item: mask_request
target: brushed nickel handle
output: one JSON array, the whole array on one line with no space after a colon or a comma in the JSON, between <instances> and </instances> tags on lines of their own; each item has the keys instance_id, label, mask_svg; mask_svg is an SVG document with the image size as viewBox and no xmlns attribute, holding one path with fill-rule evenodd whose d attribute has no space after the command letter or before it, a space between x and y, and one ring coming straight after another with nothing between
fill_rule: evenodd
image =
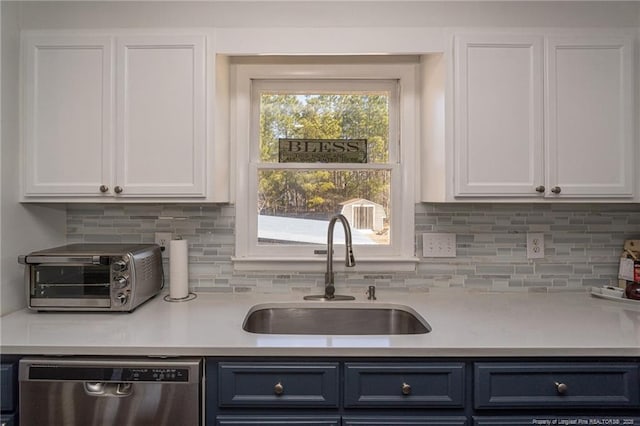
<instances>
[{"instance_id":1,"label":"brushed nickel handle","mask_svg":"<svg viewBox=\"0 0 640 426\"><path fill-rule=\"evenodd\" d=\"M412 390L410 385L406 383L403 383L401 388L403 396L404 395L410 395Z\"/></svg>"},{"instance_id":2,"label":"brushed nickel handle","mask_svg":"<svg viewBox=\"0 0 640 426\"><path fill-rule=\"evenodd\" d=\"M551 190L551 192L555 194L559 194L561 192L561 188L558 186L554 186Z\"/></svg>"},{"instance_id":3,"label":"brushed nickel handle","mask_svg":"<svg viewBox=\"0 0 640 426\"><path fill-rule=\"evenodd\" d=\"M118 194L122 193L123 192L123 188L119 186L115 186L114 188L114 192Z\"/></svg>"},{"instance_id":4,"label":"brushed nickel handle","mask_svg":"<svg viewBox=\"0 0 640 426\"><path fill-rule=\"evenodd\" d=\"M544 193L546 189L544 185L540 185L535 188L535 191L539 193Z\"/></svg>"},{"instance_id":5,"label":"brushed nickel handle","mask_svg":"<svg viewBox=\"0 0 640 426\"><path fill-rule=\"evenodd\" d=\"M277 395L282 395L284 392L284 387L281 382L278 382L274 387L274 393Z\"/></svg>"},{"instance_id":6,"label":"brushed nickel handle","mask_svg":"<svg viewBox=\"0 0 640 426\"><path fill-rule=\"evenodd\" d=\"M562 395L566 394L568 390L568 386L566 384L559 382L555 382L554 384L556 388L557 393Z\"/></svg>"},{"instance_id":7,"label":"brushed nickel handle","mask_svg":"<svg viewBox=\"0 0 640 426\"><path fill-rule=\"evenodd\" d=\"M104 193L108 192L109 189L108 186L104 185L101 185L99 188L100 192Z\"/></svg>"}]
</instances>

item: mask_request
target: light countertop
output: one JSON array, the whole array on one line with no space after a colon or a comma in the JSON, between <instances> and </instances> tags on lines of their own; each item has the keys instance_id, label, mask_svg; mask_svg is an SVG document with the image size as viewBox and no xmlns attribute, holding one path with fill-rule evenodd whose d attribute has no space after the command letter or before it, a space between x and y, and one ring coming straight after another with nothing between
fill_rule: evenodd
<instances>
[{"instance_id":1,"label":"light countertop","mask_svg":"<svg viewBox=\"0 0 640 426\"><path fill-rule=\"evenodd\" d=\"M252 334L241 329L247 311L254 305L275 302L293 302L305 304L301 295L239 294L235 295L200 293L196 299L188 302L172 303L164 301L161 295L140 306L133 313L42 313L24 310L1 317L1 353L6 354L171 356L388 356L406 357L531 356L541 357L568 356L586 357L591 356L640 356L640 303L621 302L596 298L587 293L530 293L526 294L444 291L404 294L378 290L377 301L368 301L360 294L356 303L375 305L398 304L409 306L423 316L433 329L430 333L419 335L374 335L362 336L340 335L278 335Z\"/></svg>"}]
</instances>

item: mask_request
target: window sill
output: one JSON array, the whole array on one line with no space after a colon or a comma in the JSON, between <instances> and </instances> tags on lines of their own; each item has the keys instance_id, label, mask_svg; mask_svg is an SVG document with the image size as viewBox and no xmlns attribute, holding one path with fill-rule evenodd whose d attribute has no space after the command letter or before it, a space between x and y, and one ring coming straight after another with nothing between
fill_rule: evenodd
<instances>
[{"instance_id":1,"label":"window sill","mask_svg":"<svg viewBox=\"0 0 640 426\"><path fill-rule=\"evenodd\" d=\"M326 258L277 258L259 257L245 258L233 257L232 260L235 271L264 271L285 273L294 272L314 272L321 273L326 271ZM344 265L342 256L334 256L334 272L341 272L385 273L392 272L410 272L415 271L419 259L415 257L360 258L357 258L355 267L348 268Z\"/></svg>"}]
</instances>

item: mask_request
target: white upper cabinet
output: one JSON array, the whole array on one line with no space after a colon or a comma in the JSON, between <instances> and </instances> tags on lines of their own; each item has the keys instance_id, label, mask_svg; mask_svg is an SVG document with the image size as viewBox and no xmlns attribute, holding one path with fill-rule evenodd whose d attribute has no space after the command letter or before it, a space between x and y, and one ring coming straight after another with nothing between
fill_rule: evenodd
<instances>
[{"instance_id":1,"label":"white upper cabinet","mask_svg":"<svg viewBox=\"0 0 640 426\"><path fill-rule=\"evenodd\" d=\"M507 196L512 195L535 195L537 187L543 184L542 152L543 146L542 120L543 116L543 70L542 57L543 37L483 35L485 36L456 36L455 53L455 109L456 161L455 192L456 196L481 195Z\"/></svg>"},{"instance_id":2,"label":"white upper cabinet","mask_svg":"<svg viewBox=\"0 0 640 426\"><path fill-rule=\"evenodd\" d=\"M117 126L116 181L122 196L173 195L203 196L205 184L205 155L206 121L205 48L204 37L175 36L159 37L141 37L119 37L117 47Z\"/></svg>"},{"instance_id":3,"label":"white upper cabinet","mask_svg":"<svg viewBox=\"0 0 640 426\"><path fill-rule=\"evenodd\" d=\"M23 36L24 91L23 126L23 193L28 196L51 195L100 195L100 187L108 188L112 180L112 83L112 43L110 37L37 36Z\"/></svg>"},{"instance_id":4,"label":"white upper cabinet","mask_svg":"<svg viewBox=\"0 0 640 426\"><path fill-rule=\"evenodd\" d=\"M117 35L97 37L89 34L63 35L40 33L36 35L25 34L23 41L25 106L24 110L23 201L134 201L176 199L203 201L207 196L207 111L206 36L180 35Z\"/></svg>"},{"instance_id":5,"label":"white upper cabinet","mask_svg":"<svg viewBox=\"0 0 640 426\"><path fill-rule=\"evenodd\" d=\"M558 196L633 197L634 120L633 39L618 37L550 37L547 41L547 110L546 145L547 183Z\"/></svg>"},{"instance_id":6,"label":"white upper cabinet","mask_svg":"<svg viewBox=\"0 0 640 426\"><path fill-rule=\"evenodd\" d=\"M632 36L608 35L564 36L478 33L455 35L453 49L453 140L450 200L475 198L497 200L501 199L534 200L577 199L589 200L606 199L633 200L635 195L633 162L637 153L634 147L634 41Z\"/></svg>"}]
</instances>

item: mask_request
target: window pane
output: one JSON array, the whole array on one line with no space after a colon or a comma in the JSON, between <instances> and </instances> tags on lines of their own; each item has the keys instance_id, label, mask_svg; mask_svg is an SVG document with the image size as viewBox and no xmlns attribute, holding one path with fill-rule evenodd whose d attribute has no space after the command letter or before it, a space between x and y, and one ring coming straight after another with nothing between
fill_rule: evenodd
<instances>
[{"instance_id":1,"label":"window pane","mask_svg":"<svg viewBox=\"0 0 640 426\"><path fill-rule=\"evenodd\" d=\"M284 138L327 139L367 139L368 163L383 163L389 160L389 92L369 92L345 93L320 93L308 94L262 92L260 96L260 162L278 162L278 139Z\"/></svg>"},{"instance_id":2,"label":"window pane","mask_svg":"<svg viewBox=\"0 0 640 426\"><path fill-rule=\"evenodd\" d=\"M388 245L390 240L390 188L391 172L387 170L270 170L258 170L258 240L260 244L326 244L328 222L333 215L341 213L346 216L351 226L354 244L381 245ZM336 226L334 235L336 244L344 242L344 234L341 226Z\"/></svg>"}]
</instances>

